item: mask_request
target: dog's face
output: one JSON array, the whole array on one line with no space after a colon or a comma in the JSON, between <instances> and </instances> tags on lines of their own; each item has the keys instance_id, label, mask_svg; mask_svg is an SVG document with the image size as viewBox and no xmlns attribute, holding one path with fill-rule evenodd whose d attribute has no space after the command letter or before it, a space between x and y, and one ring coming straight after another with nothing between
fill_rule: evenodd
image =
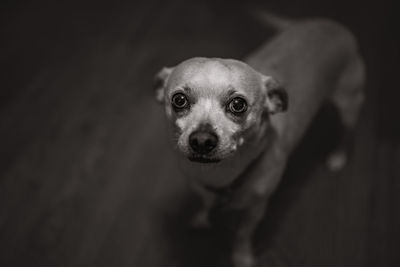
<instances>
[{"instance_id":1,"label":"dog's face","mask_svg":"<svg viewBox=\"0 0 400 267\"><path fill-rule=\"evenodd\" d=\"M166 115L172 125L174 140L179 151L191 161L206 163L215 163L231 156L241 147L251 143L268 121L268 114L284 111L287 107L287 95L283 88L270 77L265 76L259 73L246 64L240 61L225 59L194 58L183 62L173 68L163 68L156 77L157 84L156 89L157 100L165 105Z\"/></svg>"}]
</instances>

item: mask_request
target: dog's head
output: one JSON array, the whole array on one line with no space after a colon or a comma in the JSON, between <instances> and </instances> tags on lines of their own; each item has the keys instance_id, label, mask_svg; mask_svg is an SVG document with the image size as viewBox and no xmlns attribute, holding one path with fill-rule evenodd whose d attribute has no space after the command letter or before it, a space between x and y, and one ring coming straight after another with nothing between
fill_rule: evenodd
<instances>
[{"instance_id":1,"label":"dog's head","mask_svg":"<svg viewBox=\"0 0 400 267\"><path fill-rule=\"evenodd\" d=\"M179 64L173 68L164 68L156 75L156 99L165 105L166 115L171 123L177 148L191 161L207 163L220 161L233 155L241 147L252 142L262 128L266 126L270 114L285 111L287 107L287 93L273 78L263 75L241 61L225 59L193 58Z\"/></svg>"}]
</instances>

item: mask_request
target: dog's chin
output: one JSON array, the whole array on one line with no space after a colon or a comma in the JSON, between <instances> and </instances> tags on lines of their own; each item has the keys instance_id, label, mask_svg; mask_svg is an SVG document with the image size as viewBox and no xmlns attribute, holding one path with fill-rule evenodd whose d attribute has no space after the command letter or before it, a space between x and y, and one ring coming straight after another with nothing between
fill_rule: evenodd
<instances>
[{"instance_id":1,"label":"dog's chin","mask_svg":"<svg viewBox=\"0 0 400 267\"><path fill-rule=\"evenodd\" d=\"M208 164L217 163L221 161L221 159L213 157L211 157L200 155L191 155L187 157L189 158L188 159L193 162L204 163Z\"/></svg>"}]
</instances>

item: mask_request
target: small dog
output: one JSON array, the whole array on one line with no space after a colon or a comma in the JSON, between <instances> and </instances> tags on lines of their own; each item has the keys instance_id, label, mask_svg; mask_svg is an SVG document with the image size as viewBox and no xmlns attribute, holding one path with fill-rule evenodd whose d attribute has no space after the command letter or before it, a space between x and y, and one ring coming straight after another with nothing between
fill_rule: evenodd
<instances>
[{"instance_id":1,"label":"small dog","mask_svg":"<svg viewBox=\"0 0 400 267\"><path fill-rule=\"evenodd\" d=\"M315 19L293 23L283 23L277 35L248 57L244 62L232 59L210 58L191 58L172 68L164 68L157 74L156 99L164 105L174 143L182 170L203 200L203 207L194 219L194 225L201 226L208 226L208 213L218 198L229 196L229 201L225 202L226 208L245 211L234 237L232 259L235 267L249 267L255 265L251 244L252 235L265 211L269 198L276 188L280 180L289 156L298 143L323 102L331 101L337 108L346 132L354 128L364 96L363 89L365 74L363 62L359 54L355 39L349 31L335 22L323 19ZM346 139L342 144L328 159L328 166L333 170L340 170L346 164Z\"/></svg>"}]
</instances>

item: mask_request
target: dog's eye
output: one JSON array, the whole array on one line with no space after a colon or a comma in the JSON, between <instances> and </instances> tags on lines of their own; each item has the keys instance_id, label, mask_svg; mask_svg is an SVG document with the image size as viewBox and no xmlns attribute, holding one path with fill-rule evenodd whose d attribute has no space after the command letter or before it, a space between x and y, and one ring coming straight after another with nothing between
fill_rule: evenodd
<instances>
[{"instance_id":1,"label":"dog's eye","mask_svg":"<svg viewBox=\"0 0 400 267\"><path fill-rule=\"evenodd\" d=\"M175 109L183 109L187 107L189 103L189 102L185 94L181 93L177 93L172 96L172 101L171 99L172 104Z\"/></svg>"},{"instance_id":2,"label":"dog's eye","mask_svg":"<svg viewBox=\"0 0 400 267\"><path fill-rule=\"evenodd\" d=\"M238 115L245 112L247 109L247 104L246 100L241 97L234 97L229 103L227 107L228 107L228 110L234 114Z\"/></svg>"}]
</instances>

